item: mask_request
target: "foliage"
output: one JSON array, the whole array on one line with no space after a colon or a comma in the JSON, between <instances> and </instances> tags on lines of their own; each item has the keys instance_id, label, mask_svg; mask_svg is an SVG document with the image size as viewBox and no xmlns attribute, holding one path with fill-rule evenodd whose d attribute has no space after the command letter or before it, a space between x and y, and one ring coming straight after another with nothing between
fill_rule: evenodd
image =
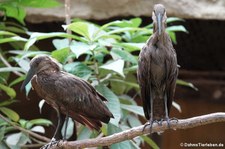
<instances>
[{"instance_id":1,"label":"foliage","mask_svg":"<svg viewBox=\"0 0 225 149\"><path fill-rule=\"evenodd\" d=\"M13 87L22 81L29 67L29 62L32 57L39 54L45 54L50 55L56 59L61 63L63 70L89 81L94 87L108 99L107 105L109 109L113 114L115 118L110 120L110 124L102 126L102 134L108 135L128 129L135 126L142 125L138 116L144 116L142 108L135 101L136 94L131 93L138 93L139 87L136 78L137 58L139 57L135 53L139 51L152 33L152 24L142 27L141 28L142 18L134 18L129 20L119 20L110 22L101 26L87 21L75 19L74 22L68 25L63 25L63 28L71 30L74 33L71 35L64 32L42 33L38 32L28 32L25 27L12 23L2 23L0 27L0 44L9 44L12 50L4 51L0 49L1 66L0 71L0 90L6 93L10 98L0 102L0 111L6 115L11 121L22 127L32 131L37 130L42 133L44 133L43 125L47 125L51 124L48 120L40 119L27 121L20 118L16 112L6 107L15 101L16 93ZM15 132L14 128L0 119L0 125L2 130L0 136L2 142L0 147L7 146L23 145L27 143L36 142L36 140L21 132ZM129 141L126 141L112 145L111 148L138 148L144 140L154 148L158 148L156 144L146 136L142 136ZM40 5L34 0L32 4L29 0L21 2L8 0L4 2L0 9L6 12L6 16L12 17L8 12L8 5L12 5L13 2L17 3L16 6L19 10L24 6L32 6L39 7ZM47 39L53 38L52 43L55 49L50 52L39 49L35 45L35 42ZM90 138L98 136L97 132L92 132L83 126L78 127L78 139ZM166 31L169 33L174 43L176 43L175 31L180 31L187 32L182 25L168 27ZM9 73L15 73L19 77L8 84ZM17 14L13 14L13 17L17 18L20 23L23 23L24 16L17 16ZM58 5L54 0L49 1L53 3L46 3L45 7ZM183 20L176 18L168 18L168 23ZM10 66L6 64L9 62L15 62L16 66ZM30 90L30 85L27 85L26 90L27 96ZM70 121L69 130L73 127L72 121ZM179 82L190 86L193 85L179 81ZM40 109L44 103L40 103L39 105ZM14 55L9 57L6 56L7 54ZM11 140L16 140L11 144Z\"/></svg>"}]
</instances>

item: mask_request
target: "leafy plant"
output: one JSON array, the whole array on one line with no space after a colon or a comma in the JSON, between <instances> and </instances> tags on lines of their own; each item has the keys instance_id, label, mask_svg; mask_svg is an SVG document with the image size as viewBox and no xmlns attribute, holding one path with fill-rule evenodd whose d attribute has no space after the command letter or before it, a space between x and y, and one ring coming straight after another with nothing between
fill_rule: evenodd
<instances>
[{"instance_id":1,"label":"leafy plant","mask_svg":"<svg viewBox=\"0 0 225 149\"><path fill-rule=\"evenodd\" d=\"M10 120L21 127L32 131L38 127L39 132L45 133L41 126L52 124L48 121L42 119L29 121L21 119L16 112L6 107L8 105L15 102L16 93L13 88L14 85L22 81L29 67L29 62L32 57L39 54L45 54L50 55L59 61L62 65L63 70L89 81L94 87L108 99L107 106L113 114L115 118L110 120L110 124L102 126L102 131L103 135L108 135L128 129L135 126L141 125L139 118L144 116L142 107L138 105L135 100L139 91L139 87L137 83L136 74L138 53L152 33L152 24L142 27L141 28L142 18L134 18L129 20L119 20L110 22L101 26L87 21L75 19L74 22L68 25L63 25L64 29L72 30L73 34L71 35L64 32L43 33L37 32L28 32L23 26L12 24L4 24L0 26L0 43L8 44L15 49L4 52L0 49L2 54L0 55L2 61L0 71L0 89L8 95L10 99L0 103L0 111L6 115ZM0 125L5 126L0 129L4 129L0 135L2 143L0 145L10 146L21 145L28 143L36 142L35 139L22 132L5 131L9 129L13 131L13 127L1 120ZM111 145L111 148L139 148L140 144L145 142L155 148L159 148L151 139L146 136L141 136L131 140ZM47 39L53 38L52 43L55 49L50 52L39 49L34 44L39 41ZM99 133L92 132L83 126L78 127L78 139L91 138L96 137ZM176 43L175 31L187 32L182 25L168 27L166 31L169 33L174 43ZM7 84L9 72L16 73L19 77L15 80ZM31 5L38 5L35 0L33 3L25 1L16 7ZM6 1L0 8L7 12L5 5L11 5L13 1ZM176 18L168 18L168 23L183 20ZM4 61L16 62L16 66L8 66ZM192 85L182 81L178 80L178 83L192 87ZM28 96L31 86L27 84L26 93ZM72 130L73 122L70 121L68 130ZM9 143L11 139L18 140L13 144ZM7 58L3 58L7 54L14 55ZM19 20L22 24L23 17L19 16ZM40 103L40 108L44 103ZM57 4L52 1L54 6Z\"/></svg>"}]
</instances>

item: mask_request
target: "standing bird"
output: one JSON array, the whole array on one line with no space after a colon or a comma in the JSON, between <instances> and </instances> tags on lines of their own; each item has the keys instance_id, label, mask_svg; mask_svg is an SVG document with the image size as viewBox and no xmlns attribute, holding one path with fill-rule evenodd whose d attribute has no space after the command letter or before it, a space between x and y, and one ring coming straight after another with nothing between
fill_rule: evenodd
<instances>
[{"instance_id":1,"label":"standing bird","mask_svg":"<svg viewBox=\"0 0 225 149\"><path fill-rule=\"evenodd\" d=\"M150 130L154 121L161 125L163 120L167 120L168 127L170 127L170 123L169 114L173 99L176 85L176 81L178 73L176 53L173 47L171 40L169 36L165 31L166 27L166 20L167 18L165 8L162 4L154 4L154 10L152 14L153 24L153 34L142 49L139 56L137 75L140 88L141 92L141 97L143 102L143 106L146 119L149 120Z\"/></svg>"},{"instance_id":2,"label":"standing bird","mask_svg":"<svg viewBox=\"0 0 225 149\"><path fill-rule=\"evenodd\" d=\"M48 56L36 56L31 60L30 65L30 70L29 70L26 78L21 87L22 91L31 79L32 87L37 93L40 97L44 98L46 102L54 108L57 112L58 120L58 124L55 133L51 142L58 142L54 138L59 131L61 119L60 121L60 113L64 113L68 119L68 116L84 125L85 125L91 129L99 130L102 125L101 122L108 123L110 118L114 118L104 102L108 100L98 92L87 82L71 74L61 71L59 66L57 62L53 59ZM64 134L63 139L65 139L65 132Z\"/></svg>"}]
</instances>

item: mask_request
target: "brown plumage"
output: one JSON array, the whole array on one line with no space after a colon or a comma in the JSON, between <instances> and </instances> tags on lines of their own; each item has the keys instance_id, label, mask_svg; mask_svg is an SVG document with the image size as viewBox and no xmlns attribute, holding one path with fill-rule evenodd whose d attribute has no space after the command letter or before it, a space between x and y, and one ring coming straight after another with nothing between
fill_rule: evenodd
<instances>
[{"instance_id":1,"label":"brown plumage","mask_svg":"<svg viewBox=\"0 0 225 149\"><path fill-rule=\"evenodd\" d=\"M143 102L143 106L146 119L148 119L151 126L155 122L166 120L169 127L169 122L170 120L168 115L171 107L174 95L176 85L176 81L178 73L177 61L176 54L169 36L165 31L166 27L166 18L167 20L166 12L164 6L160 4L156 4L154 7L154 10L152 14L153 24L153 34L142 49L139 56L138 69L137 74L141 92L141 97Z\"/></svg>"},{"instance_id":2,"label":"brown plumage","mask_svg":"<svg viewBox=\"0 0 225 149\"><path fill-rule=\"evenodd\" d=\"M25 80L22 85L21 89L23 89L27 83L31 80L32 87L37 93L41 97L50 105L57 111L57 115L60 112L68 116L86 126L92 129L99 130L102 125L101 122L108 123L110 118L114 118L104 102L108 100L98 92L87 82L71 74L61 71L59 66L56 61L48 56L36 56L31 60L30 65L30 69Z\"/></svg>"}]
</instances>

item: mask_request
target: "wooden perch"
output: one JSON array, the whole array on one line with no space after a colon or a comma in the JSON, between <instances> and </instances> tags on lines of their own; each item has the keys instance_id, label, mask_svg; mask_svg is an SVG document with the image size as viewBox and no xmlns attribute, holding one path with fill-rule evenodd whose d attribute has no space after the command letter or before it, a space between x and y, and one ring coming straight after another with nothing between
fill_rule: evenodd
<instances>
[{"instance_id":1,"label":"wooden perch","mask_svg":"<svg viewBox=\"0 0 225 149\"><path fill-rule=\"evenodd\" d=\"M76 141L61 141L56 145L52 146L51 149L60 149L64 148L66 149L83 148L92 147L105 146L109 146L109 145L131 139L138 136L146 134L149 134L150 130L150 126L146 127L144 131L142 131L144 126L145 125L140 125L142 126L135 127L131 129L123 131L119 133L116 133L112 135L100 138L88 139ZM177 122L175 121L171 121L171 125L170 128L174 130L181 129L186 129L209 124L219 122L225 122L225 112L217 112L219 113L215 113L199 116L198 116L186 119L181 119ZM157 126L159 125L154 123L154 124L152 128L152 132L162 132L168 129L167 124L166 122L163 122L162 126Z\"/></svg>"}]
</instances>

